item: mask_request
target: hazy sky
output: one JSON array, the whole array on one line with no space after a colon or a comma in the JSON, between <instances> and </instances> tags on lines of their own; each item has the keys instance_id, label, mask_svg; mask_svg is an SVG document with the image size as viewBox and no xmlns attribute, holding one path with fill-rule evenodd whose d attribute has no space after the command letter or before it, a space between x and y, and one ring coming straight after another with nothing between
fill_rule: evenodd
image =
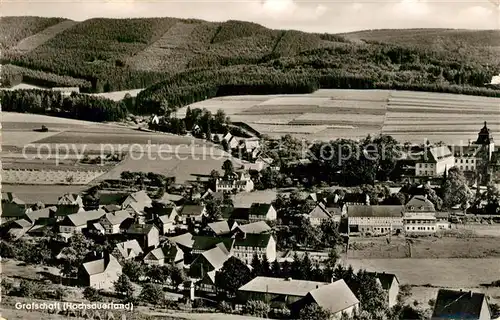
<instances>
[{"instance_id":1,"label":"hazy sky","mask_svg":"<svg viewBox=\"0 0 500 320\"><path fill-rule=\"evenodd\" d=\"M290 0L239 0L217 1L204 0L188 1L153 0L148 1L140 0L55 0L51 1L29 0L1 0L0 5L0 16L25 15L50 16L66 17L75 20L83 20L94 17L137 17L166 16L186 18L196 18L214 21L222 21L230 19L253 21L272 28L281 28L333 33L365 29L390 28L429 28L433 27L481 29L499 29L500 7L493 2L499 4L500 0L372 0L359 1L353 0L308 1Z\"/></svg>"}]
</instances>

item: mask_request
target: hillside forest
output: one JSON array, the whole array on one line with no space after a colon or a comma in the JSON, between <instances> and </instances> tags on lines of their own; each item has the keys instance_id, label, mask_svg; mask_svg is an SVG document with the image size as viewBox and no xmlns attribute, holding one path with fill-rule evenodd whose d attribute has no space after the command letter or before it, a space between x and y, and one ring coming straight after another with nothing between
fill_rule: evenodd
<instances>
[{"instance_id":1,"label":"hillside forest","mask_svg":"<svg viewBox=\"0 0 500 320\"><path fill-rule=\"evenodd\" d=\"M22 81L42 86L78 86L82 92L101 92L145 88L134 101L126 103L127 112L138 114L161 114L166 107L171 110L198 101L223 95L309 93L320 88L385 89L432 91L500 97L500 90L485 86L493 76L500 73L500 61L495 53L496 46L485 41L483 46L478 46L478 40L485 37L485 31L454 33L450 36L450 30L433 31L424 42L425 35L415 32L414 40L407 32L399 30L386 31L339 35L306 33L292 30L271 30L254 23L235 21L219 23L171 18L121 19L90 19L76 24L39 43L30 50L18 51L14 45L24 37L35 35L46 26L61 23L56 19L25 17L3 17L0 21L0 29L5 36L1 41L2 48L6 48L2 57L4 86L14 86ZM3 92L12 101L22 96ZM89 99L98 110L101 99ZM407 42L396 41L398 32ZM47 99L43 93L37 93L42 100ZM21 106L22 110L29 112L29 106ZM17 101L14 110L24 103ZM108 118L115 118L114 110Z\"/></svg>"}]
</instances>

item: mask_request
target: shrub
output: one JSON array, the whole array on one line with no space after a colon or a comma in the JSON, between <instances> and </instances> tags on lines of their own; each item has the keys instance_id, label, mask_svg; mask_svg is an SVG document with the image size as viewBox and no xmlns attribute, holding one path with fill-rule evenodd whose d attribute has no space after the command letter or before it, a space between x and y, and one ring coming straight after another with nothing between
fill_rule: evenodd
<instances>
[{"instance_id":1,"label":"shrub","mask_svg":"<svg viewBox=\"0 0 500 320\"><path fill-rule=\"evenodd\" d=\"M14 286L14 285L11 281L5 278L3 278L1 282L1 284L2 294L7 295L9 295L12 290Z\"/></svg>"},{"instance_id":2,"label":"shrub","mask_svg":"<svg viewBox=\"0 0 500 320\"><path fill-rule=\"evenodd\" d=\"M221 301L218 305L217 310L223 313L232 313L233 309L231 304L225 301Z\"/></svg>"},{"instance_id":3,"label":"shrub","mask_svg":"<svg viewBox=\"0 0 500 320\"><path fill-rule=\"evenodd\" d=\"M249 300L246 304L244 308L244 312L247 314L258 317L266 317L270 310L270 306L264 302L262 301L253 300Z\"/></svg>"},{"instance_id":4,"label":"shrub","mask_svg":"<svg viewBox=\"0 0 500 320\"><path fill-rule=\"evenodd\" d=\"M38 284L32 281L26 280L22 280L19 287L18 294L19 296L23 297L32 298L39 294L40 289L39 288Z\"/></svg>"},{"instance_id":5,"label":"shrub","mask_svg":"<svg viewBox=\"0 0 500 320\"><path fill-rule=\"evenodd\" d=\"M164 295L162 290L160 286L154 284L148 283L143 286L143 287L140 293L139 298L143 301L154 305L158 304L162 304L164 299Z\"/></svg>"},{"instance_id":6,"label":"shrub","mask_svg":"<svg viewBox=\"0 0 500 320\"><path fill-rule=\"evenodd\" d=\"M100 301L101 299L101 297L99 293L95 288L91 287L86 287L83 292L84 298L90 301Z\"/></svg>"}]
</instances>

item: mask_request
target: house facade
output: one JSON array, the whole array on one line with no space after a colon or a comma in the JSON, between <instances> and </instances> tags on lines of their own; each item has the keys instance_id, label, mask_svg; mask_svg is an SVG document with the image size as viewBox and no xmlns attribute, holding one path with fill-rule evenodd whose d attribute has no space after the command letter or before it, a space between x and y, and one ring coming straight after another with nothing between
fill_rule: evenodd
<instances>
[{"instance_id":1,"label":"house facade","mask_svg":"<svg viewBox=\"0 0 500 320\"><path fill-rule=\"evenodd\" d=\"M239 172L230 177L219 178L216 180L215 191L218 192L251 192L254 188L254 184L250 177L249 173L243 172Z\"/></svg>"},{"instance_id":2,"label":"house facade","mask_svg":"<svg viewBox=\"0 0 500 320\"><path fill-rule=\"evenodd\" d=\"M276 242L274 238L271 234L246 234L241 238L236 238L233 249L233 256L241 260L247 264L251 264L254 254L257 254L258 258L261 259L266 256L269 262L276 261Z\"/></svg>"},{"instance_id":3,"label":"house facade","mask_svg":"<svg viewBox=\"0 0 500 320\"><path fill-rule=\"evenodd\" d=\"M74 214L68 215L59 223L59 229L60 233L82 233L83 229L87 228L88 224L92 222L97 222L102 216L106 214L103 210L99 209L99 210L86 211Z\"/></svg>"},{"instance_id":4,"label":"house facade","mask_svg":"<svg viewBox=\"0 0 500 320\"><path fill-rule=\"evenodd\" d=\"M253 203L250 208L248 214L249 214L248 219L250 222L267 221L275 221L277 218L277 213L275 209L272 205L273 204L261 203Z\"/></svg>"},{"instance_id":5,"label":"house facade","mask_svg":"<svg viewBox=\"0 0 500 320\"><path fill-rule=\"evenodd\" d=\"M436 217L434 205L432 203L426 196L415 196L405 205L404 220L404 229L406 234L413 235L417 235L434 234L438 230Z\"/></svg>"},{"instance_id":6,"label":"house facade","mask_svg":"<svg viewBox=\"0 0 500 320\"><path fill-rule=\"evenodd\" d=\"M120 233L120 227L123 222L128 219L131 219L129 212L125 210L119 210L121 211L109 212L107 213L99 219L99 222L105 231L105 234L116 234Z\"/></svg>"},{"instance_id":7,"label":"house facade","mask_svg":"<svg viewBox=\"0 0 500 320\"><path fill-rule=\"evenodd\" d=\"M126 234L136 239L144 250L148 248L157 247L159 243L159 229L152 224L133 224L126 230Z\"/></svg>"},{"instance_id":8,"label":"house facade","mask_svg":"<svg viewBox=\"0 0 500 320\"><path fill-rule=\"evenodd\" d=\"M382 272L384 273L370 272L370 274L377 278L379 284L386 293L387 295L387 303L390 308L397 304L397 298L399 293L400 285L398 278L393 274Z\"/></svg>"}]
</instances>

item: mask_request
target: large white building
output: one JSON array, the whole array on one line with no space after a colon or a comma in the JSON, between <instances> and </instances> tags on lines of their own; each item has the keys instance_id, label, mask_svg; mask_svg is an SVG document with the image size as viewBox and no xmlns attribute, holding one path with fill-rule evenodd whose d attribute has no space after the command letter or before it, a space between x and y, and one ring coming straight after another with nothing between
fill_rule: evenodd
<instances>
[{"instance_id":1,"label":"large white building","mask_svg":"<svg viewBox=\"0 0 500 320\"><path fill-rule=\"evenodd\" d=\"M455 159L449 147L445 146L440 146L438 147L434 147L426 148L419 160L416 162L415 171L415 175L418 177L436 177L441 176L451 168L455 166Z\"/></svg>"},{"instance_id":2,"label":"large white building","mask_svg":"<svg viewBox=\"0 0 500 320\"><path fill-rule=\"evenodd\" d=\"M415 196L406 204L403 218L404 226L405 233L409 235L431 234L435 233L438 229L436 216L435 212L435 208L431 201L424 196Z\"/></svg>"}]
</instances>

